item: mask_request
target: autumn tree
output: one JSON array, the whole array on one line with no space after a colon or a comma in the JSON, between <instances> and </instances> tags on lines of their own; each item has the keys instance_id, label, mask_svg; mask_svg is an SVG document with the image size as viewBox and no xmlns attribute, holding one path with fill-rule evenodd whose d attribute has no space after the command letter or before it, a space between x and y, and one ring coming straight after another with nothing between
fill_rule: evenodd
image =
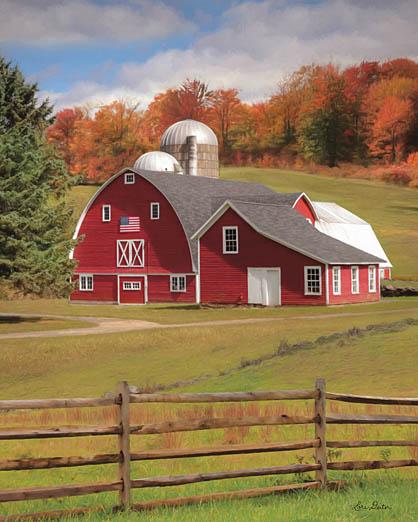
<instances>
[{"instance_id":1,"label":"autumn tree","mask_svg":"<svg viewBox=\"0 0 418 522\"><path fill-rule=\"evenodd\" d=\"M86 118L86 110L79 107L62 109L56 114L55 121L47 130L47 137L49 142L54 145L61 155L67 165L68 171L72 174L76 174L74 156L72 148L78 126L78 122Z\"/></svg>"},{"instance_id":2,"label":"autumn tree","mask_svg":"<svg viewBox=\"0 0 418 522\"><path fill-rule=\"evenodd\" d=\"M73 171L91 181L103 181L123 168L132 164L147 148L145 141L142 135L142 113L139 109L137 104L131 104L125 101L116 101L102 107L93 115L84 117L76 122L74 136L70 146L70 152L73 157Z\"/></svg>"},{"instance_id":3,"label":"autumn tree","mask_svg":"<svg viewBox=\"0 0 418 522\"><path fill-rule=\"evenodd\" d=\"M411 118L411 101L393 96L387 96L383 102L376 116L372 129L370 147L372 156L384 159L392 163L401 158L404 152L404 138L407 132Z\"/></svg>"},{"instance_id":4,"label":"autumn tree","mask_svg":"<svg viewBox=\"0 0 418 522\"><path fill-rule=\"evenodd\" d=\"M350 118L350 107L345 94L345 81L340 71L331 65L318 69L312 81L310 94L302 106L298 134L298 141L301 151L306 158L335 167L340 160L346 160L350 158L350 140L352 133Z\"/></svg>"},{"instance_id":5,"label":"autumn tree","mask_svg":"<svg viewBox=\"0 0 418 522\"><path fill-rule=\"evenodd\" d=\"M213 92L210 104L211 114L210 114L214 129L218 136L221 150L225 154L229 153L232 145L231 132L234 125L238 122L241 111L241 102L238 96L238 89L220 89Z\"/></svg>"}]
</instances>

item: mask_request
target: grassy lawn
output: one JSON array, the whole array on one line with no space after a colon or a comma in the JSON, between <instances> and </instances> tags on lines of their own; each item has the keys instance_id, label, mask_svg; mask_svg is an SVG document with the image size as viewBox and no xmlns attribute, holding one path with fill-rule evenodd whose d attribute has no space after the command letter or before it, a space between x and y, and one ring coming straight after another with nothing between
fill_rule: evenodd
<instances>
[{"instance_id":1,"label":"grassy lawn","mask_svg":"<svg viewBox=\"0 0 418 522\"><path fill-rule=\"evenodd\" d=\"M0 398L95 396L114 390L116 381L126 379L132 384L150 386L156 383L168 385L181 381L176 390L244 390L312 388L316 376L326 377L328 390L356 393L399 395L416 395L416 361L418 330L418 310L410 310L413 301L397 301L348 308L360 312L355 316L336 316L334 312L343 309L312 309L312 319L303 319L299 309L290 309L286 320L242 325L187 327L82 337L74 337L2 340L0 372ZM312 492L253 500L228 502L140 514L142 520L232 520L337 520L370 520L416 520L416 471L411 468L397 471L375 471L360 473L330 473L330 478L348 478L355 483L345 492ZM299 440L313 437L313 426L298 426L242 428L131 437L132 450ZM312 462L312 449L297 452L133 463L133 478L291 464L299 461ZM312 400L272 404L222 405L213 409L204 406L134 405L131 412L132 423L157 422L175 417L265 415L281 413L306 415L312 412ZM90 455L115 451L115 437L87 438L4 441L0 447L0 459L48 456ZM0 473L0 488L114 481L117 473L115 465ZM116 421L114 408L99 409L11 412L0 416L0 427L11 426L112 424ZM211 482L195 485L135 491L136 501L290 483L301 480L297 475ZM116 494L103 494L59 500L0 504L0 514L92 505L108 507L115 502ZM416 427L329 426L329 437L345 439L416 438ZM417 458L416 449L392 448L384 455L381 448L346 449L333 460ZM413 413L412 407L376 407L371 411L363 406L332 404L329 411L352 411ZM137 520L139 514L109 515L93 515L86 520ZM385 512L355 510L355 504L372 505L373 500L391 507ZM287 347L280 356L276 350L285 339ZM386 308L390 313L383 315L375 312ZM225 317L230 310L216 310ZM247 309L246 313L264 311Z\"/></svg>"},{"instance_id":2,"label":"grassy lawn","mask_svg":"<svg viewBox=\"0 0 418 522\"><path fill-rule=\"evenodd\" d=\"M151 304L144 306L90 305L71 304L65 299L47 299L33 300L26 299L11 301L0 300L0 313L27 314L52 314L79 317L104 317L126 319L134 319L155 322L163 324L177 324L236 319L278 318L279 319L296 318L307 316L315 317L324 315L328 316L344 314L366 314L378 311L385 311L418 308L418 301L416 297L409 298L392 298L369 304L342 305L325 307L321 306L316 307L310 306L279 307L271 308L243 306L231 307L208 307L195 305Z\"/></svg>"},{"instance_id":3,"label":"grassy lawn","mask_svg":"<svg viewBox=\"0 0 418 522\"><path fill-rule=\"evenodd\" d=\"M90 327L94 324L78 320L62 320L49 317L30 317L15 315L6 317L4 316L0 317L0 335L3 334L24 332L39 331L56 330L74 328L81 328Z\"/></svg>"},{"instance_id":4,"label":"grassy lawn","mask_svg":"<svg viewBox=\"0 0 418 522\"><path fill-rule=\"evenodd\" d=\"M346 178L335 178L322 175L286 170L245 167L227 167L221 169L221 177L227 179L257 182L264 184L279 192L289 192L302 191L307 193L311 199L319 201L333 201L345 207L369 222L373 227L394 267L393 272L394 276L415 276L418 280L418 194L416 189L403 188L381 182ZM98 188L93 186L82 186L73 188L72 200L76 207L76 216L80 214L85 204Z\"/></svg>"},{"instance_id":5,"label":"grassy lawn","mask_svg":"<svg viewBox=\"0 0 418 522\"><path fill-rule=\"evenodd\" d=\"M385 285L390 285L396 287L400 287L402 288L407 287L418 288L418 281L400 280L384 280L383 283Z\"/></svg>"}]
</instances>

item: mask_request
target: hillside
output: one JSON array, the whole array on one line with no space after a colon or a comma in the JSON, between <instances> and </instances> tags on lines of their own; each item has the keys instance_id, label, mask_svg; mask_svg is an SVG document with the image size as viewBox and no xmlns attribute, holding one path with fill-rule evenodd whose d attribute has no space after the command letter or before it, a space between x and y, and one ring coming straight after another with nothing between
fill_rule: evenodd
<instances>
[{"instance_id":1,"label":"hillside","mask_svg":"<svg viewBox=\"0 0 418 522\"><path fill-rule=\"evenodd\" d=\"M262 183L280 192L305 191L313 200L324 201L333 201L347 208L372 224L386 252L394 266L393 274L397 277L418 279L418 202L418 190L405 188L373 181L343 178L333 178L321 175L277 169L263 169L247 167L226 167L221 169L221 177L226 179L239 180ZM79 215L87 201L95 191L97 187L89 186L78 186L73 189L71 198L75 207L75 216Z\"/></svg>"}]
</instances>

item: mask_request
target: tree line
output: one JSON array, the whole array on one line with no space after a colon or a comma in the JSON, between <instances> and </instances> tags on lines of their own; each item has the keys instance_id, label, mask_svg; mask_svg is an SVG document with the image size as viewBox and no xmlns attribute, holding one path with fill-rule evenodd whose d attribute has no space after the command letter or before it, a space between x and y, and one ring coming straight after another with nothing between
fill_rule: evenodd
<instances>
[{"instance_id":1,"label":"tree line","mask_svg":"<svg viewBox=\"0 0 418 522\"><path fill-rule=\"evenodd\" d=\"M158 149L161 135L169 125L185 118L197 119L211 126L218 136L221 160L224 164L304 167L314 164L334 167L343 164L351 164L361 167L398 165L398 170L391 169L395 177L408 168L413 173L406 176L406 183L418 184L418 178L412 179L418 166L418 63L405 57L384 62L370 61L344 68L332 64L303 66L278 84L276 91L265 102L245 103L240 98L238 90L233 88L212 90L204 81L187 79L179 86L157 94L144 110L139 103L120 100L96 108L80 107L67 108L59 112L47 132L48 140L61 152L70 173L92 182L102 182L121 168L131 164L142 152Z\"/></svg>"}]
</instances>

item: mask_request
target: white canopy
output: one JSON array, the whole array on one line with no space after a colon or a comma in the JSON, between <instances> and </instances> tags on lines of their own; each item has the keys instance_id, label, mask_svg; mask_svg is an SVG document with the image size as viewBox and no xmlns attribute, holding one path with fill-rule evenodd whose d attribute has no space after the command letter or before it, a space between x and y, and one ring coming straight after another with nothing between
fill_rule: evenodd
<instances>
[{"instance_id":1,"label":"white canopy","mask_svg":"<svg viewBox=\"0 0 418 522\"><path fill-rule=\"evenodd\" d=\"M385 262L379 265L383 268L392 266L377 237L370 224L365 221L351 212L335 203L329 202L312 202L318 219L314 225L319 231L352 246L385 260Z\"/></svg>"}]
</instances>

